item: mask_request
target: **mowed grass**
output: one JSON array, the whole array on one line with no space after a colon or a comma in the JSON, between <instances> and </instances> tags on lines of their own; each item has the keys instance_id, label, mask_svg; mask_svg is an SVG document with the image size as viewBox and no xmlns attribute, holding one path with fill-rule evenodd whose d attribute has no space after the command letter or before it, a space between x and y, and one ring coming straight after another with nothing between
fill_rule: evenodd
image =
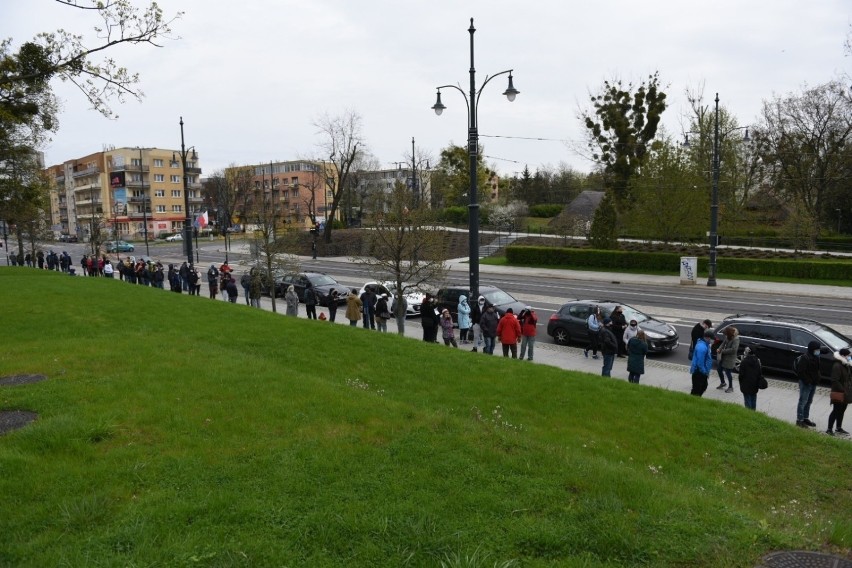
<instances>
[{"instance_id":1,"label":"mowed grass","mask_svg":"<svg viewBox=\"0 0 852 568\"><path fill-rule=\"evenodd\" d=\"M753 566L764 553L784 549L810 549L849 554L852 547L852 444L820 436L736 406L519 361L473 354L347 326L290 318L246 307L100 279L76 278L24 268L2 268L3 324L0 376L44 373L49 379L38 384L0 387L0 408L38 411L38 421L0 437L0 566Z\"/></svg>"}]
</instances>

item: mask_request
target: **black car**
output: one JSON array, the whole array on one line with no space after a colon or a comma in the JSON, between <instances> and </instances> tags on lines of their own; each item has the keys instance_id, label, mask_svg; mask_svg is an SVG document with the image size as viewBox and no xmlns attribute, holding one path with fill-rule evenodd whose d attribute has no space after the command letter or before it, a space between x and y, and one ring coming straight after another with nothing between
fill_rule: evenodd
<instances>
[{"instance_id":1,"label":"black car","mask_svg":"<svg viewBox=\"0 0 852 568\"><path fill-rule=\"evenodd\" d=\"M582 300L578 299L565 304L551 316L548 322L547 333L554 339L557 344L566 345L572 342L585 344L589 342L588 338L587 321L593 307L598 305L604 318L609 317L616 306L621 306L625 317L626 321L636 320L641 330L645 332L649 351L655 353L672 351L678 347L678 334L673 326L650 316L626 304L607 300Z\"/></svg>"},{"instance_id":2,"label":"black car","mask_svg":"<svg viewBox=\"0 0 852 568\"><path fill-rule=\"evenodd\" d=\"M494 305L497 312L501 317L510 307L517 316L527 305L516 299L510 294L494 286L483 285L479 289L479 295L484 297L487 305ZM457 311L460 295L466 296L471 307L478 300L470 298L469 290L465 287L447 287L439 289L435 295L436 307L439 313L446 309L450 311L453 321L457 322Z\"/></svg>"},{"instance_id":3,"label":"black car","mask_svg":"<svg viewBox=\"0 0 852 568\"><path fill-rule=\"evenodd\" d=\"M59 235L58 240L59 242L74 243L78 243L78 238L76 234L71 234L63 233Z\"/></svg>"},{"instance_id":4,"label":"black car","mask_svg":"<svg viewBox=\"0 0 852 568\"><path fill-rule=\"evenodd\" d=\"M309 281L311 283L316 293L319 305L328 307L332 290L337 290L338 294L337 305L344 304L351 289L339 283L333 278L323 273L309 272L304 273L293 273L284 275L278 285L282 291L281 294L283 296L289 286L292 285L299 298L300 302L304 303L305 293Z\"/></svg>"},{"instance_id":5,"label":"black car","mask_svg":"<svg viewBox=\"0 0 852 568\"><path fill-rule=\"evenodd\" d=\"M739 350L735 370L739 369L739 362L745 347L750 347L760 360L763 368L790 375L794 374L794 362L799 355L806 353L808 344L812 341L818 342L822 349L820 370L823 380L829 381L834 361L834 353L842 348L852 346L852 340L833 329L814 320L792 316L770 315L739 314L726 317L716 330L713 348L714 353L724 339L724 330L732 325L738 330L740 339Z\"/></svg>"}]
</instances>

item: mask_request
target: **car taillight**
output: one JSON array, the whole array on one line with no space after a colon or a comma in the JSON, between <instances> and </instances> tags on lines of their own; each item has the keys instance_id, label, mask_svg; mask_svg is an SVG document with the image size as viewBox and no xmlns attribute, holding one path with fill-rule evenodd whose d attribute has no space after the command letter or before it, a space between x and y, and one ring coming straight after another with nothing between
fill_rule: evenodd
<instances>
[{"instance_id":1,"label":"car taillight","mask_svg":"<svg viewBox=\"0 0 852 568\"><path fill-rule=\"evenodd\" d=\"M558 320L558 315L559 314L555 313L550 316L549 321L554 321Z\"/></svg>"}]
</instances>

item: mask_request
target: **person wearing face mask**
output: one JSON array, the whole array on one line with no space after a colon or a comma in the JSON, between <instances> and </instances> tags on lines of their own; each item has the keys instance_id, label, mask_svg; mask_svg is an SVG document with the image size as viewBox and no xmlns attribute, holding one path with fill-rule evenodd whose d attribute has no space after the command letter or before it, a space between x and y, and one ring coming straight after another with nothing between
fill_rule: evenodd
<instances>
[{"instance_id":1,"label":"person wearing face mask","mask_svg":"<svg viewBox=\"0 0 852 568\"><path fill-rule=\"evenodd\" d=\"M852 351L848 348L843 348L833 356L836 360L832 369L831 378L831 400L832 410L828 418L828 426L826 433L831 436L837 434L846 435L850 434L842 428L843 419L848 403L852 398L852 362Z\"/></svg>"},{"instance_id":2,"label":"person wearing face mask","mask_svg":"<svg viewBox=\"0 0 852 568\"><path fill-rule=\"evenodd\" d=\"M809 418L810 407L820 379L820 356L822 352L820 343L816 341L810 341L807 347L807 352L796 359L795 370L799 385L799 395L797 411L796 425L803 428L817 426Z\"/></svg>"},{"instance_id":3,"label":"person wearing face mask","mask_svg":"<svg viewBox=\"0 0 852 568\"><path fill-rule=\"evenodd\" d=\"M636 320L632 319L627 327L626 327L622 336L622 340L625 345L629 344L629 340L636 336L638 334L639 330L638 324Z\"/></svg>"}]
</instances>

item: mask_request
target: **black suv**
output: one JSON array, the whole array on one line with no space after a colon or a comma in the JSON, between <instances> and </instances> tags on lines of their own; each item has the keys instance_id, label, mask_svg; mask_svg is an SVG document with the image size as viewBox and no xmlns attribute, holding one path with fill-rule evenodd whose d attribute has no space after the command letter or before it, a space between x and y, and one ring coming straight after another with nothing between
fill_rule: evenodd
<instances>
[{"instance_id":1,"label":"black suv","mask_svg":"<svg viewBox=\"0 0 852 568\"><path fill-rule=\"evenodd\" d=\"M496 310L501 317L511 307L516 317L526 305L504 291L494 286L480 285L479 294L485 298L487 305L494 305ZM457 323L457 309L460 296L465 295L471 308L477 300L470 298L468 287L448 287L439 289L435 296L437 309L440 314L445 308L450 311L453 321Z\"/></svg>"},{"instance_id":2,"label":"black suv","mask_svg":"<svg viewBox=\"0 0 852 568\"><path fill-rule=\"evenodd\" d=\"M818 342L825 352L821 356L821 365L820 372L824 380L829 380L834 362L834 353L845 347L852 345L852 340L833 329L816 321L794 316L740 314L726 317L717 328L713 348L714 354L725 337L724 330L732 325L738 330L740 338L739 352L736 366L737 370L744 347L750 347L759 358L763 367L775 371L792 375L795 359L800 355L806 353L809 342L814 341Z\"/></svg>"}]
</instances>

